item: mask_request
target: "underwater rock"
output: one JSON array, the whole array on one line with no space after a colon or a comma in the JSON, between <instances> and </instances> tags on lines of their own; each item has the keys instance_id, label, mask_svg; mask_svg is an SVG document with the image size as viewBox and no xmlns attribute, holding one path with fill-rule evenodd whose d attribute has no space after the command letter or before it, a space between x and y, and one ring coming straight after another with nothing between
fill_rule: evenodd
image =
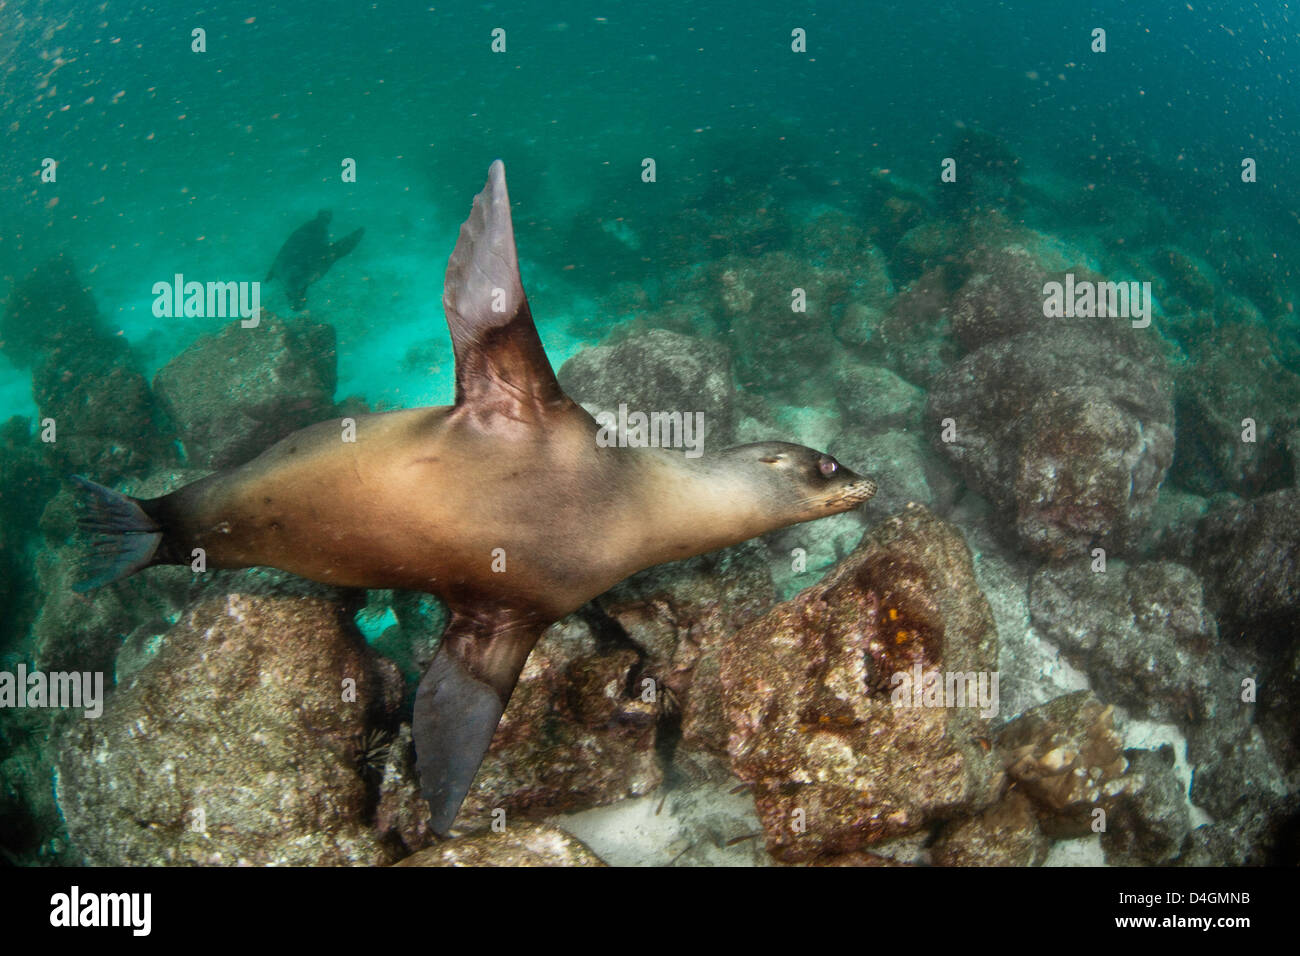
<instances>
[{"instance_id":1,"label":"underwater rock","mask_svg":"<svg viewBox=\"0 0 1300 956\"><path fill-rule=\"evenodd\" d=\"M1272 754L1258 726L1247 723L1250 714L1244 713L1237 719L1223 719L1190 729L1188 735L1188 761L1194 769L1191 800L1218 820L1230 818L1246 805L1261 807L1296 790L1295 774L1288 775ZM1250 706L1239 702L1238 706L1246 710Z\"/></svg>"},{"instance_id":2,"label":"underwater rock","mask_svg":"<svg viewBox=\"0 0 1300 956\"><path fill-rule=\"evenodd\" d=\"M694 202L688 202L685 209L666 214L660 232L681 230L683 234L675 245L677 249L691 249L696 255L691 259L682 259L683 264L706 261L737 250L753 255L789 245L793 232L787 205L774 188L779 172L772 160L771 142L757 152L746 155L742 162L756 162L769 166L767 170L741 171L733 160L741 158L727 150L725 160L720 154L715 161L730 171L726 176L707 176L704 190ZM608 200L603 197L599 204L603 217L609 214ZM736 144L743 149L757 144ZM663 250L669 255L673 250L671 246ZM591 241L580 237L579 242Z\"/></svg>"},{"instance_id":3,"label":"underwater rock","mask_svg":"<svg viewBox=\"0 0 1300 956\"><path fill-rule=\"evenodd\" d=\"M1129 765L1124 777L1125 788L1108 817L1100 841L1107 863L1113 866L1164 866L1179 856L1191 826L1184 785L1174 771L1175 755L1171 746L1166 745L1157 750L1127 750L1125 755Z\"/></svg>"},{"instance_id":4,"label":"underwater rock","mask_svg":"<svg viewBox=\"0 0 1300 956\"><path fill-rule=\"evenodd\" d=\"M1294 769L1289 773L1276 761L1259 727L1250 723L1254 706L1241 703L1242 713L1198 726L1188 733L1188 762L1193 766L1192 802L1210 812L1215 822L1195 829L1186 842L1179 864L1184 865L1293 865L1300 860L1300 843L1295 839L1300 826L1300 775Z\"/></svg>"},{"instance_id":5,"label":"underwater rock","mask_svg":"<svg viewBox=\"0 0 1300 956\"><path fill-rule=\"evenodd\" d=\"M935 821L977 812L994 799L996 766L980 743L992 714L982 714L979 704L917 706L897 676L931 672L983 674L987 680L996 667L997 637L989 607L974 581L970 553L957 530L921 507L913 507L873 528L856 551L827 578L743 628L722 648L721 681L731 732L729 747L735 774L752 784L769 851L786 863L863 850L885 838L918 830Z\"/></svg>"},{"instance_id":6,"label":"underwater rock","mask_svg":"<svg viewBox=\"0 0 1300 956\"><path fill-rule=\"evenodd\" d=\"M191 467L218 469L243 464L289 433L328 418L333 410L333 397L337 382L334 329L331 325L299 319L281 320L264 310L257 328L243 328L239 320L228 324L215 334L202 337L161 369L153 381L160 403L177 428Z\"/></svg>"},{"instance_id":7,"label":"underwater rock","mask_svg":"<svg viewBox=\"0 0 1300 956\"><path fill-rule=\"evenodd\" d=\"M588 407L612 412L617 419L620 404L626 404L629 412L704 413L705 440L724 444L730 442L734 428L732 404L733 392L730 351L718 342L659 329L654 329L613 342L584 349L565 362L557 374L561 386L572 398Z\"/></svg>"},{"instance_id":8,"label":"underwater rock","mask_svg":"<svg viewBox=\"0 0 1300 956\"><path fill-rule=\"evenodd\" d=\"M662 782L662 771L655 753L656 727L663 701L643 699L640 652L629 644L612 647L578 615L572 615L547 630L530 656L456 822L458 831L485 831L502 811L510 828L522 819L587 808L650 792ZM383 768L376 827L389 843L395 838L408 849L423 847L433 838L428 826L428 804L422 797L410 755L409 728L404 724Z\"/></svg>"},{"instance_id":9,"label":"underwater rock","mask_svg":"<svg viewBox=\"0 0 1300 956\"><path fill-rule=\"evenodd\" d=\"M1177 442L1172 477L1184 489L1207 496L1226 489L1248 497L1294 485L1297 477L1287 442L1288 433L1300 426L1300 376L1281 366L1273 351L1267 329L1251 326L1224 327L1193 351L1194 362L1179 372L1177 392ZM1254 441L1246 441L1247 419L1253 420Z\"/></svg>"},{"instance_id":10,"label":"underwater rock","mask_svg":"<svg viewBox=\"0 0 1300 956\"><path fill-rule=\"evenodd\" d=\"M958 247L963 235L962 230L953 223L941 220L929 220L909 229L899 240L894 250L891 264L899 280L911 280L923 274L926 270L956 259Z\"/></svg>"},{"instance_id":11,"label":"underwater rock","mask_svg":"<svg viewBox=\"0 0 1300 956\"><path fill-rule=\"evenodd\" d=\"M1300 489L1293 488L1277 491L1249 501L1217 501L1198 525L1195 548L1198 567L1209 588L1215 609L1234 627L1248 624L1289 626L1300 620Z\"/></svg>"},{"instance_id":12,"label":"underwater rock","mask_svg":"<svg viewBox=\"0 0 1300 956\"><path fill-rule=\"evenodd\" d=\"M124 338L104 336L76 347L70 345L46 356L33 370L33 392L41 420L54 419L57 440L41 444L59 474L78 473L103 483L141 475L154 467L174 461L175 456L158 425L154 398L144 377L135 367L135 356Z\"/></svg>"},{"instance_id":13,"label":"underwater rock","mask_svg":"<svg viewBox=\"0 0 1300 956\"><path fill-rule=\"evenodd\" d=\"M523 822L513 822L501 833L492 832L458 838L418 852L396 863L400 867L465 867L472 866L503 867L606 866L594 853L574 837L552 826Z\"/></svg>"},{"instance_id":14,"label":"underwater rock","mask_svg":"<svg viewBox=\"0 0 1300 956\"><path fill-rule=\"evenodd\" d=\"M0 322L0 350L18 367L38 366L53 353L64 349L81 350L91 348L100 340L109 337L102 325L92 295L79 279L70 257L61 252L37 266L15 284Z\"/></svg>"},{"instance_id":15,"label":"underwater rock","mask_svg":"<svg viewBox=\"0 0 1300 956\"><path fill-rule=\"evenodd\" d=\"M1164 295L1175 295L1193 309L1206 309L1214 305L1217 280L1214 271L1206 262L1172 246L1166 246L1149 254L1146 258L1149 267L1164 280Z\"/></svg>"},{"instance_id":16,"label":"underwater rock","mask_svg":"<svg viewBox=\"0 0 1300 956\"><path fill-rule=\"evenodd\" d=\"M151 466L174 457L158 429L153 398L147 382L136 367L136 358L126 338L111 334L101 322L91 294L78 279L70 259L61 254L44 263L16 285L0 326L0 346L17 365L32 367L32 393L39 411L40 447L58 473L78 472L103 483L144 472ZM53 420L53 440L46 440L47 420Z\"/></svg>"},{"instance_id":17,"label":"underwater rock","mask_svg":"<svg viewBox=\"0 0 1300 956\"><path fill-rule=\"evenodd\" d=\"M1295 729L1300 723L1300 641L1295 640L1295 627L1282 627L1264 635L1257 658L1267 661L1267 667L1255 667L1262 674L1257 684L1264 684L1264 693L1256 720L1269 746L1279 762L1291 770L1300 772L1300 738ZM1239 699L1245 687L1239 681L1234 689ZM1253 654L1247 659L1255 659Z\"/></svg>"},{"instance_id":18,"label":"underwater rock","mask_svg":"<svg viewBox=\"0 0 1300 956\"><path fill-rule=\"evenodd\" d=\"M879 247L871 242L857 219L839 209L828 209L801 224L793 236L792 251L796 257L819 271L847 278L851 300L873 307L885 307L896 293L884 254Z\"/></svg>"},{"instance_id":19,"label":"underwater rock","mask_svg":"<svg viewBox=\"0 0 1300 956\"><path fill-rule=\"evenodd\" d=\"M877 494L850 515L869 524L902 511L909 503L915 503L945 515L951 507L958 487L946 463L935 454L917 434L905 431L890 431L863 436L852 430L845 430L828 447L828 452L843 462L868 462L871 475L879 487Z\"/></svg>"},{"instance_id":20,"label":"underwater rock","mask_svg":"<svg viewBox=\"0 0 1300 956\"><path fill-rule=\"evenodd\" d=\"M892 174L890 170L877 167L870 170L857 182L862 200L858 221L863 223L868 238L892 255L902 237L911 230L936 217L928 190Z\"/></svg>"},{"instance_id":21,"label":"underwater rock","mask_svg":"<svg viewBox=\"0 0 1300 956\"><path fill-rule=\"evenodd\" d=\"M410 723L403 721L392 738L376 738L370 752L374 758L369 768L379 772L378 795L374 817L374 829L387 844L400 846L403 853L411 853L438 842L432 830L428 802L420 792L415 765L414 746Z\"/></svg>"},{"instance_id":22,"label":"underwater rock","mask_svg":"<svg viewBox=\"0 0 1300 956\"><path fill-rule=\"evenodd\" d=\"M34 665L39 669L49 671L101 671L112 676L116 658L127 636L148 620L159 633L166 629L166 623L143 611L138 589L105 589L90 595L77 594L72 588L80 576L67 550L44 551L37 559L38 590L43 599L32 628Z\"/></svg>"},{"instance_id":23,"label":"underwater rock","mask_svg":"<svg viewBox=\"0 0 1300 956\"><path fill-rule=\"evenodd\" d=\"M969 271L968 278L954 294L947 308L953 334L967 350L973 350L998 339L1029 332L1048 334L1064 320L1045 318L1043 285L1049 281L1061 281L1061 274L1052 271L1026 248L1016 242L976 248L966 256L964 264Z\"/></svg>"},{"instance_id":24,"label":"underwater rock","mask_svg":"<svg viewBox=\"0 0 1300 956\"><path fill-rule=\"evenodd\" d=\"M56 491L56 477L38 450L29 418L15 415L0 425L0 606L6 610L0 621L0 650L7 648L27 635L38 600L33 544L38 536L39 520L44 502Z\"/></svg>"},{"instance_id":25,"label":"underwater rock","mask_svg":"<svg viewBox=\"0 0 1300 956\"><path fill-rule=\"evenodd\" d=\"M665 698L663 710L667 721L680 727L680 749L725 757L729 730L720 687L720 652L738 629L768 611L777 602L773 576L761 543L748 542L725 550L641 571L601 596L595 602L625 639L643 651L639 679L654 678Z\"/></svg>"},{"instance_id":26,"label":"underwater rock","mask_svg":"<svg viewBox=\"0 0 1300 956\"><path fill-rule=\"evenodd\" d=\"M850 554L860 542L866 530L866 510L860 507L849 512L781 529L764 536L763 540L766 545L779 600L786 600L817 581L834 566Z\"/></svg>"},{"instance_id":27,"label":"underwater rock","mask_svg":"<svg viewBox=\"0 0 1300 956\"><path fill-rule=\"evenodd\" d=\"M958 822L942 831L930 848L931 863L941 866L1038 866L1047 856L1051 843L1039 828L1033 802L1017 791L1011 791L1000 801L976 816Z\"/></svg>"},{"instance_id":28,"label":"underwater rock","mask_svg":"<svg viewBox=\"0 0 1300 956\"><path fill-rule=\"evenodd\" d=\"M1088 674L1101 697L1152 719L1181 725L1214 716L1221 701L1233 692L1235 677L1216 646L1218 628L1205 606L1201 581L1191 569L1171 562L1152 562L1129 565L1112 558L1104 572L1095 573L1087 559L1081 558L1065 564L1044 566L1033 577L1030 590L1030 611L1034 628Z\"/></svg>"},{"instance_id":29,"label":"underwater rock","mask_svg":"<svg viewBox=\"0 0 1300 956\"><path fill-rule=\"evenodd\" d=\"M1188 835L1176 864L1189 867L1230 866L1295 866L1300 859L1300 844L1295 835L1300 824L1300 794L1293 794L1254 804L1243 804L1231 816L1197 827Z\"/></svg>"},{"instance_id":30,"label":"underwater rock","mask_svg":"<svg viewBox=\"0 0 1300 956\"><path fill-rule=\"evenodd\" d=\"M928 271L901 291L891 304L879 328L881 364L895 370L910 382L928 389L961 354L960 346L951 334L951 325L946 309L952 291L950 287L954 274L953 270L939 267Z\"/></svg>"},{"instance_id":31,"label":"underwater rock","mask_svg":"<svg viewBox=\"0 0 1300 956\"><path fill-rule=\"evenodd\" d=\"M878 332L884 321L885 310L879 307L851 300L845 306L835 324L834 335L838 341L858 350L868 350L872 348L878 336Z\"/></svg>"},{"instance_id":32,"label":"underwater rock","mask_svg":"<svg viewBox=\"0 0 1300 956\"><path fill-rule=\"evenodd\" d=\"M848 301L850 282L847 275L831 273L813 267L782 251L751 259L729 256L714 265L715 308L733 351L737 381L742 387L783 395L796 403L816 397L816 390L809 388L825 374L825 357L835 352L834 319ZM792 310L792 289L804 288L807 299L805 313ZM772 361L772 347L780 342L781 362Z\"/></svg>"},{"instance_id":33,"label":"underwater rock","mask_svg":"<svg viewBox=\"0 0 1300 956\"><path fill-rule=\"evenodd\" d=\"M1009 720L1029 709L1061 696L1090 686L1087 676L1069 663L1057 648L1041 638L1031 624L1029 609L1029 583L1041 562L1011 547L1001 533L1000 520L979 495L968 493L959 498L948 519L959 527L973 554L976 580L989 602L999 631L1000 719Z\"/></svg>"},{"instance_id":34,"label":"underwater rock","mask_svg":"<svg viewBox=\"0 0 1300 956\"><path fill-rule=\"evenodd\" d=\"M495 809L505 809L508 823L518 810L531 817L594 806L648 793L662 782L662 770L655 756L656 725L662 702L643 699L639 675L640 655L632 647L608 648L588 625L571 617L549 629L530 656L460 814L460 826L469 829L489 826Z\"/></svg>"},{"instance_id":35,"label":"underwater rock","mask_svg":"<svg viewBox=\"0 0 1300 956\"><path fill-rule=\"evenodd\" d=\"M880 307L889 298L882 286L883 264L869 245L855 245L853 239L843 239L836 254L822 261L810 251L813 261L788 252L771 252L755 258L728 256L714 263L708 273L715 320L726 332L734 354L736 380L743 387L780 394L797 404L824 399L827 355L834 355L839 347L833 334L850 303ZM795 289L803 291L804 311L793 310ZM780 361L773 361L773 347L780 346ZM854 251L862 253L861 261L854 258Z\"/></svg>"},{"instance_id":36,"label":"underwater rock","mask_svg":"<svg viewBox=\"0 0 1300 956\"><path fill-rule=\"evenodd\" d=\"M81 719L81 712L43 709L6 710L0 723L0 792L0 865L14 866L27 865L77 865L80 857L69 848L63 821L54 797L53 774L48 754L51 739L59 739L63 724ZM16 662L6 658L2 669L12 671Z\"/></svg>"},{"instance_id":37,"label":"underwater rock","mask_svg":"<svg viewBox=\"0 0 1300 956\"><path fill-rule=\"evenodd\" d=\"M1030 709L1001 728L995 736L996 749L1008 777L1038 805L1042 830L1055 839L1089 836L1098 808L1109 818L1124 787L1121 779L1127 768L1121 739L1113 724L1113 707L1103 705L1090 691L1078 691Z\"/></svg>"},{"instance_id":38,"label":"underwater rock","mask_svg":"<svg viewBox=\"0 0 1300 956\"><path fill-rule=\"evenodd\" d=\"M400 705L401 683L393 667L369 652L338 607L320 599L231 595L199 602L168 632L157 655L109 699L100 719L72 721L57 758L57 796L71 838L87 864L145 865L212 864L370 865L390 862L390 854L367 825L368 795L357 765L368 729L389 719Z\"/></svg>"},{"instance_id":39,"label":"underwater rock","mask_svg":"<svg viewBox=\"0 0 1300 956\"><path fill-rule=\"evenodd\" d=\"M1049 558L1086 553L1094 546L1124 547L1142 533L1173 454L1172 388L1159 360L1134 333L1125 349L1101 343L1097 335L1070 326L1050 336L1022 335L986 345L947 370L934 385L927 407L935 447L952 461L970 484L1013 520L1021 547ZM943 441L944 421L951 419L956 434Z\"/></svg>"},{"instance_id":40,"label":"underwater rock","mask_svg":"<svg viewBox=\"0 0 1300 956\"><path fill-rule=\"evenodd\" d=\"M1195 537L1197 525L1206 512L1209 502L1206 498L1183 491L1167 481L1160 488L1148 525L1137 544L1136 551L1143 556L1171 560L1190 566L1195 563Z\"/></svg>"},{"instance_id":41,"label":"underwater rock","mask_svg":"<svg viewBox=\"0 0 1300 956\"><path fill-rule=\"evenodd\" d=\"M856 428L872 432L900 429L919 428L925 401L924 392L889 370L880 366L841 362L835 370L835 395L847 421Z\"/></svg>"}]
</instances>

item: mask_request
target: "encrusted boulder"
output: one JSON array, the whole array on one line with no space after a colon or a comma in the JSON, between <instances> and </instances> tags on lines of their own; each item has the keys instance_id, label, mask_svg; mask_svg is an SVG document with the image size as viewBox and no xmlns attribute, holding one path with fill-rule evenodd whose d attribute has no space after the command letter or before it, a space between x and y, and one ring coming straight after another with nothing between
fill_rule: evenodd
<instances>
[{"instance_id":1,"label":"encrusted boulder","mask_svg":"<svg viewBox=\"0 0 1300 956\"><path fill-rule=\"evenodd\" d=\"M728 731L720 683L720 655L736 631L769 610L777 602L773 577L761 543L747 543L722 551L642 571L617 586L594 602L625 639L641 650L640 680L653 679L662 698L664 716L679 725L681 749L726 756Z\"/></svg>"},{"instance_id":2,"label":"encrusted boulder","mask_svg":"<svg viewBox=\"0 0 1300 956\"><path fill-rule=\"evenodd\" d=\"M930 848L930 860L935 866L1035 866L1041 864L1048 854L1050 842L1038 825L1035 806L1029 798L1013 789L1000 801L976 816L959 821L943 830Z\"/></svg>"},{"instance_id":3,"label":"encrusted boulder","mask_svg":"<svg viewBox=\"0 0 1300 956\"><path fill-rule=\"evenodd\" d=\"M1300 425L1300 375L1284 367L1275 356L1267 328L1234 324L1221 329L1193 350L1193 361L1179 373L1177 392L1177 444L1172 476L1183 487L1204 496L1227 490L1242 495L1257 495L1294 485L1297 478L1287 437Z\"/></svg>"},{"instance_id":4,"label":"encrusted boulder","mask_svg":"<svg viewBox=\"0 0 1300 956\"><path fill-rule=\"evenodd\" d=\"M980 741L996 708L997 635L989 607L974 581L970 552L957 530L921 507L913 507L877 526L829 577L744 627L722 650L722 692L731 727L730 752L735 774L752 785L770 851L784 861L802 861L863 850L885 838L916 831L937 820L976 813L996 797L995 766Z\"/></svg>"},{"instance_id":5,"label":"encrusted boulder","mask_svg":"<svg viewBox=\"0 0 1300 956\"><path fill-rule=\"evenodd\" d=\"M924 392L889 370L880 366L843 362L835 369L835 395L847 421L856 428L873 432L894 429L910 429L919 428L924 405Z\"/></svg>"},{"instance_id":6,"label":"encrusted boulder","mask_svg":"<svg viewBox=\"0 0 1300 956\"><path fill-rule=\"evenodd\" d=\"M677 413L684 416L702 412L705 438L717 449L729 444L734 427L732 405L733 387L730 352L724 344L657 328L614 342L587 348L570 358L559 370L558 379L569 396L591 409L610 412L617 418L620 405L626 404L628 411Z\"/></svg>"},{"instance_id":7,"label":"encrusted boulder","mask_svg":"<svg viewBox=\"0 0 1300 956\"><path fill-rule=\"evenodd\" d=\"M560 812L584 809L651 792L662 782L662 770L655 753L656 729L664 699L657 693L646 693L641 680L641 652L628 642L612 644L576 614L549 628L531 654L455 823L456 831L470 833L488 829L503 811L508 824ZM409 730L402 727L388 753L381 781L377 824L379 831L412 851L429 843L428 815L411 759Z\"/></svg>"},{"instance_id":8,"label":"encrusted boulder","mask_svg":"<svg viewBox=\"0 0 1300 956\"><path fill-rule=\"evenodd\" d=\"M32 368L32 393L39 411L40 449L59 473L80 473L103 483L142 473L175 457L159 430L154 399L129 342L102 323L91 294L81 283L69 258L60 254L37 267L16 285L0 324L0 346L16 364Z\"/></svg>"},{"instance_id":9,"label":"encrusted boulder","mask_svg":"<svg viewBox=\"0 0 1300 956\"><path fill-rule=\"evenodd\" d=\"M39 264L16 282L0 322L0 349L16 366L36 367L51 354L65 349L84 350L106 335L91 293L83 284L70 257L61 252Z\"/></svg>"},{"instance_id":10,"label":"encrusted boulder","mask_svg":"<svg viewBox=\"0 0 1300 956\"><path fill-rule=\"evenodd\" d=\"M1104 572L1094 572L1089 560L1081 558L1063 564L1043 566L1033 577L1030 588L1030 611L1034 629L1092 677L1093 685L1106 700L1124 705L1135 713L1162 721L1183 724L1213 716L1224 699L1230 697L1237 678L1217 646L1217 627L1206 607L1200 579L1189 568L1170 562L1151 562L1129 565L1117 560L1109 561Z\"/></svg>"},{"instance_id":11,"label":"encrusted boulder","mask_svg":"<svg viewBox=\"0 0 1300 956\"><path fill-rule=\"evenodd\" d=\"M170 361L154 378L154 390L162 407L175 425L192 467L218 469L244 463L290 433L329 417L334 407L333 399L337 381L334 329L329 325L299 318L282 320L263 310L258 326L245 329L240 321L231 322L216 333L201 338Z\"/></svg>"},{"instance_id":12,"label":"encrusted boulder","mask_svg":"<svg viewBox=\"0 0 1300 956\"><path fill-rule=\"evenodd\" d=\"M1234 625L1288 625L1300 620L1300 488L1283 489L1249 501L1222 501L1215 504L1197 526L1195 560L1208 584L1215 608Z\"/></svg>"},{"instance_id":13,"label":"encrusted boulder","mask_svg":"<svg viewBox=\"0 0 1300 956\"><path fill-rule=\"evenodd\" d=\"M1080 691L1059 697L1029 710L1000 729L995 736L996 749L1008 778L1037 805L1043 831L1055 839L1087 836L1113 812L1124 787L1123 776L1128 766L1120 736L1114 728L1113 708L1102 704L1090 691Z\"/></svg>"},{"instance_id":14,"label":"encrusted boulder","mask_svg":"<svg viewBox=\"0 0 1300 956\"><path fill-rule=\"evenodd\" d=\"M1167 744L1158 750L1127 750L1126 755L1129 765L1125 775L1125 789L1099 840L1109 865L1149 866L1167 865L1179 856L1191 825L1184 784L1175 773L1173 748Z\"/></svg>"},{"instance_id":15,"label":"encrusted boulder","mask_svg":"<svg viewBox=\"0 0 1300 956\"><path fill-rule=\"evenodd\" d=\"M880 321L877 346L882 364L896 371L909 382L928 388L938 379L945 369L959 358L962 348L952 335L947 308L956 274L955 269L939 266L927 271L899 292Z\"/></svg>"},{"instance_id":16,"label":"encrusted boulder","mask_svg":"<svg viewBox=\"0 0 1300 956\"><path fill-rule=\"evenodd\" d=\"M998 339L1031 332L1041 334L1058 321L1044 317L1044 284L1048 281L1062 281L1062 275L1053 272L1022 244L1007 243L976 247L966 258L967 278L953 296L947 308L953 334L967 350L973 350Z\"/></svg>"},{"instance_id":17,"label":"encrusted boulder","mask_svg":"<svg viewBox=\"0 0 1300 956\"><path fill-rule=\"evenodd\" d=\"M57 797L70 837L85 863L95 865L251 864L350 865L389 863L391 853L367 824L369 796L360 768L369 730L391 719L401 702L401 681L394 668L369 652L339 607L317 598L230 595L199 602L165 635L155 656L111 695L100 718L71 721L57 757Z\"/></svg>"},{"instance_id":18,"label":"encrusted boulder","mask_svg":"<svg viewBox=\"0 0 1300 956\"><path fill-rule=\"evenodd\" d=\"M1139 539L1173 456L1173 415L1170 382L1158 357L1143 348L1135 330L1129 334L1127 347L1106 344L1096 335L1070 325L1049 335L1029 334L1000 340L975 351L942 374L930 394L927 411L935 447L953 463L973 488L990 499L1012 523L1022 548L1047 557L1084 554L1096 545L1123 547Z\"/></svg>"}]
</instances>

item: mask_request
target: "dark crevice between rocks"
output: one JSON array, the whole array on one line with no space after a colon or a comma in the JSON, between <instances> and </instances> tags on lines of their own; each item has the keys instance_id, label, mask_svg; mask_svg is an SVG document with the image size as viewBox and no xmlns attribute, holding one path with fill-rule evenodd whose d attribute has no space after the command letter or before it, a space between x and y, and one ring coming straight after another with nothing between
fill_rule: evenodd
<instances>
[{"instance_id":1,"label":"dark crevice between rocks","mask_svg":"<svg viewBox=\"0 0 1300 956\"><path fill-rule=\"evenodd\" d=\"M365 731L354 739L351 757L355 768L365 787L365 800L361 817L374 825L380 800L385 766L391 747L399 745L397 734L400 723L395 719L368 724ZM413 752L410 759L413 765L414 759Z\"/></svg>"},{"instance_id":2,"label":"dark crevice between rocks","mask_svg":"<svg viewBox=\"0 0 1300 956\"><path fill-rule=\"evenodd\" d=\"M645 650L631 639L620 623L606 613L597 601L591 601L576 613L590 628L601 651L627 648L637 653L637 664L629 670L623 694L632 699L641 695L643 679L654 679L660 699L659 714L655 737L655 755L660 764L666 787L676 783L673 758L682 737L682 722L681 707L661 676L646 670L647 656Z\"/></svg>"},{"instance_id":3,"label":"dark crevice between rocks","mask_svg":"<svg viewBox=\"0 0 1300 956\"><path fill-rule=\"evenodd\" d=\"M1300 810L1284 817L1274 830L1275 839L1266 859L1266 865L1292 867L1300 864Z\"/></svg>"}]
</instances>

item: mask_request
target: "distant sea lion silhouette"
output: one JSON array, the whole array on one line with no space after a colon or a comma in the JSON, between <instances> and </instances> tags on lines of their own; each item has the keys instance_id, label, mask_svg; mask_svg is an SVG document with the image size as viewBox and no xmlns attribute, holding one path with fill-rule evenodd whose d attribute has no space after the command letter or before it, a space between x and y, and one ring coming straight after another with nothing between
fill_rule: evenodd
<instances>
[{"instance_id":1,"label":"distant sea lion silhouette","mask_svg":"<svg viewBox=\"0 0 1300 956\"><path fill-rule=\"evenodd\" d=\"M326 274L335 262L352 251L362 238L365 228L359 228L335 243L329 242L328 229L333 213L322 209L313 220L297 228L282 245L264 281L269 282L278 277L295 312L305 309L307 288Z\"/></svg>"},{"instance_id":2,"label":"distant sea lion silhouette","mask_svg":"<svg viewBox=\"0 0 1300 956\"><path fill-rule=\"evenodd\" d=\"M596 421L560 389L536 331L519 274L504 168L497 160L463 227L447 268L443 301L456 362L455 405L356 416L356 442L344 442L339 419L300 429L243 466L214 474L160 498L139 501L77 477L89 507L82 524L100 538L82 590L108 583L153 564L189 564L193 548L204 548L209 567L274 566L318 581L361 588L419 590L440 596L452 612L437 654L418 688L412 720L418 773L437 834L448 833L494 734L527 656L546 628L637 570L725 547L784 526L850 510L873 495L877 486L812 448L777 442L742 445L692 459L669 449L601 447Z\"/></svg>"}]
</instances>

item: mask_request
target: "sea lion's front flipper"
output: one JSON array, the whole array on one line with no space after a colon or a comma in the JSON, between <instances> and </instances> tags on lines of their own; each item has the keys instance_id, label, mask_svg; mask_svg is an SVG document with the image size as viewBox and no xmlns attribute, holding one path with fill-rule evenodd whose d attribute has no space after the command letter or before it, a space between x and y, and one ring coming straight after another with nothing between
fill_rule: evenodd
<instances>
[{"instance_id":1,"label":"sea lion's front flipper","mask_svg":"<svg viewBox=\"0 0 1300 956\"><path fill-rule=\"evenodd\" d=\"M498 415L521 422L534 422L546 412L569 408L572 404L560 388L536 330L521 282L503 163L499 159L492 163L485 188L477 195L449 261L445 281L443 302L456 356L456 407L470 406L477 417L486 419Z\"/></svg>"},{"instance_id":2,"label":"sea lion's front flipper","mask_svg":"<svg viewBox=\"0 0 1300 956\"><path fill-rule=\"evenodd\" d=\"M504 616L474 618L454 613L434 659L419 686L415 700L412 732L416 750L416 767L423 795L430 805L432 829L441 836L447 834L468 792L528 656L546 625Z\"/></svg>"}]
</instances>

